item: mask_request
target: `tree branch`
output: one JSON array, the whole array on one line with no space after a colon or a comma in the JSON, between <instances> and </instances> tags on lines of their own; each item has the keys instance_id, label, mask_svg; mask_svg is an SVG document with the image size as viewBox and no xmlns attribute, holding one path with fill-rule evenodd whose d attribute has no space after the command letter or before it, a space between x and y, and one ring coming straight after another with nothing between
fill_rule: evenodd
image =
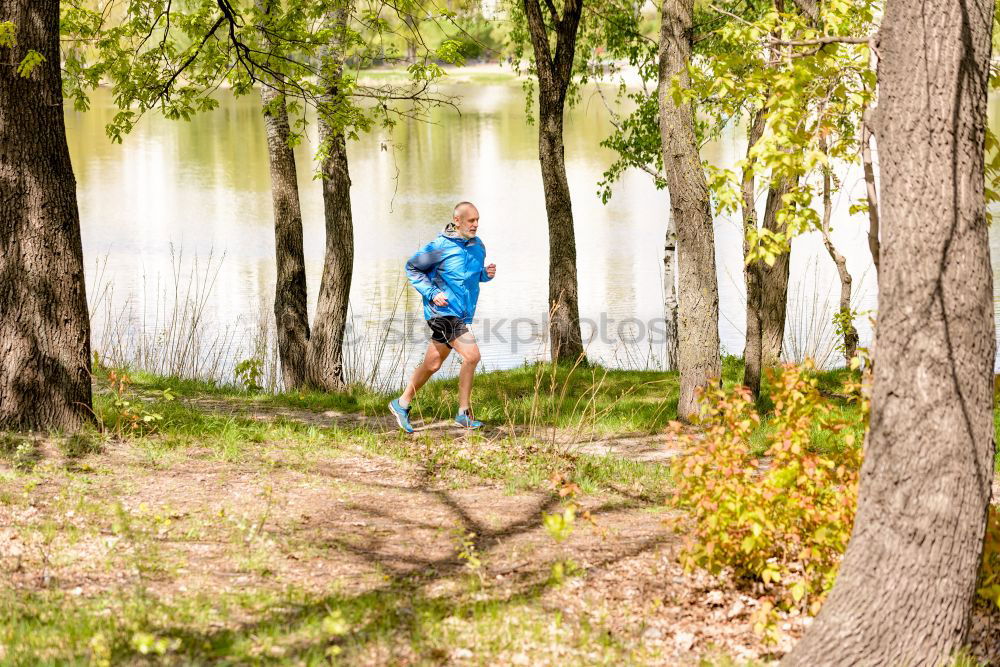
<instances>
[{"instance_id":1,"label":"tree branch","mask_svg":"<svg viewBox=\"0 0 1000 667\"><path fill-rule=\"evenodd\" d=\"M538 0L522 0L529 33L535 55L535 60L541 76L551 76L554 68L554 63L549 45L544 19Z\"/></svg>"},{"instance_id":2,"label":"tree branch","mask_svg":"<svg viewBox=\"0 0 1000 667\"><path fill-rule=\"evenodd\" d=\"M546 6L550 13L551 19L554 24L559 22L560 18L557 10L554 4L553 0L544 0Z\"/></svg>"},{"instance_id":3,"label":"tree branch","mask_svg":"<svg viewBox=\"0 0 1000 667\"><path fill-rule=\"evenodd\" d=\"M169 78L155 98L158 99L165 97L169 99L169 90L173 83L184 70L195 60L207 41L210 39L225 20L225 15L219 17L215 24L211 28L203 37L201 41L194 51Z\"/></svg>"}]
</instances>

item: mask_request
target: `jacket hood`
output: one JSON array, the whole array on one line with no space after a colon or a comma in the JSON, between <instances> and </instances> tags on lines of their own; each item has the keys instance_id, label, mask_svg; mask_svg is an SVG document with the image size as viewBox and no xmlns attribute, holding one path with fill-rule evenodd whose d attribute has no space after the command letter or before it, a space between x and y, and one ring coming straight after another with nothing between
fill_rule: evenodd
<instances>
[{"instance_id":1,"label":"jacket hood","mask_svg":"<svg viewBox=\"0 0 1000 667\"><path fill-rule=\"evenodd\" d=\"M446 224L440 235L447 238L465 243L472 242L479 237L474 237L471 239L467 239L460 234L455 223L453 221Z\"/></svg>"}]
</instances>

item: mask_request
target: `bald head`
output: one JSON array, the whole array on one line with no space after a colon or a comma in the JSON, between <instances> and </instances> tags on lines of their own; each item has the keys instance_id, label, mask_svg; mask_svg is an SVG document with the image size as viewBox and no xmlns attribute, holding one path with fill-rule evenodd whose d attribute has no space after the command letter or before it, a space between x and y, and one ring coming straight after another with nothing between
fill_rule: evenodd
<instances>
[{"instance_id":1,"label":"bald head","mask_svg":"<svg viewBox=\"0 0 1000 667\"><path fill-rule=\"evenodd\" d=\"M453 212L453 216L456 218L460 217L464 215L471 210L471 211L475 211L476 209L475 205L468 201L462 201L455 205Z\"/></svg>"},{"instance_id":2,"label":"bald head","mask_svg":"<svg viewBox=\"0 0 1000 667\"><path fill-rule=\"evenodd\" d=\"M475 205L467 201L463 201L456 205L453 212L453 221L458 232L462 236L467 239L471 239L476 235L479 223L479 213Z\"/></svg>"}]
</instances>

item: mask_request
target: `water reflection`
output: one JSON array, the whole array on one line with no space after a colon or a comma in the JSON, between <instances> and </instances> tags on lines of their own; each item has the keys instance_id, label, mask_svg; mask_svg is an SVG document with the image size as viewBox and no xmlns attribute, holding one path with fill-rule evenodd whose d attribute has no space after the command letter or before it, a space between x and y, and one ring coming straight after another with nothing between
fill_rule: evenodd
<instances>
[{"instance_id":1,"label":"water reflection","mask_svg":"<svg viewBox=\"0 0 1000 667\"><path fill-rule=\"evenodd\" d=\"M258 99L220 95L220 109L189 122L170 122L154 116L145 117L121 146L110 143L103 129L114 113L109 91L98 90L89 113L66 112L69 142L77 177L89 280L96 281L93 258L107 257L106 278L114 283L114 300L143 302L143 277L171 275L171 244L188 257L226 253L206 309L206 328L235 326L246 333L233 357L247 356L260 313L269 312L274 279L273 238L266 146ZM355 276L351 293L355 332L371 347L371 325L395 313L419 315L419 299L404 284L402 265L409 253L438 233L457 200L476 201L482 215L480 234L499 273L496 280L483 288L478 319L492 321L543 318L547 299L547 233L535 128L525 122L523 95L519 83L458 84L445 91L463 96L461 114L448 108L436 111L430 124L405 119L390 132L377 132L351 144L352 199L356 228ZM614 321L635 317L646 323L662 315L662 246L668 199L643 172L628 173L607 206L599 201L596 184L614 155L597 145L610 128L602 104L590 96L566 118L566 159L576 221L581 316L598 322L602 313ZM831 316L838 288L835 269L815 233L795 241L789 320L796 354L814 354L833 362ZM738 354L743 350L744 316L740 221L721 217L716 222L721 312L720 333L725 351ZM836 202L833 236L855 278L857 306L874 309L875 283L866 241L867 219L848 215L848 197L843 193ZM324 243L321 194L307 142L296 150L302 199L309 289L313 300L318 287ZM594 340L588 349L591 358L616 365L656 364L663 354L658 346L631 349L616 340ZM515 344L481 333L486 368L512 367L542 354L539 342ZM746 150L737 131L707 148L709 158L724 165L736 161ZM390 374L402 373L423 345L417 341L403 346L404 359L396 358ZM860 170L844 177L846 191L864 196ZM95 340L109 324L95 317ZM861 321L862 345L867 343L871 328ZM358 363L369 353L355 350Z\"/></svg>"}]
</instances>

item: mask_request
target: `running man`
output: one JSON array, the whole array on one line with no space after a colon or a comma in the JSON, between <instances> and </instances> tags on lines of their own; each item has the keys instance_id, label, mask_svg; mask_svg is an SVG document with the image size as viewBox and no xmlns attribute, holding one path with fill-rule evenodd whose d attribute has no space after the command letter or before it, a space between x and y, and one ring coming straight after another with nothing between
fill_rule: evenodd
<instances>
[{"instance_id":1,"label":"running man","mask_svg":"<svg viewBox=\"0 0 1000 667\"><path fill-rule=\"evenodd\" d=\"M388 406L402 429L408 433L415 432L409 421L410 408L416 393L440 367L453 348L462 358L459 380L459 410L455 419L458 424L469 429L480 428L483 424L473 418L470 407L473 376L480 357L478 345L468 326L473 320L479 294L479 283L492 280L496 272L495 263L484 266L486 250L482 241L476 237L479 224L479 212L471 202L461 202L454 208L453 219L438 236L410 258L405 267L409 281L423 297L424 314L432 334L423 362L416 369L403 394Z\"/></svg>"}]
</instances>

